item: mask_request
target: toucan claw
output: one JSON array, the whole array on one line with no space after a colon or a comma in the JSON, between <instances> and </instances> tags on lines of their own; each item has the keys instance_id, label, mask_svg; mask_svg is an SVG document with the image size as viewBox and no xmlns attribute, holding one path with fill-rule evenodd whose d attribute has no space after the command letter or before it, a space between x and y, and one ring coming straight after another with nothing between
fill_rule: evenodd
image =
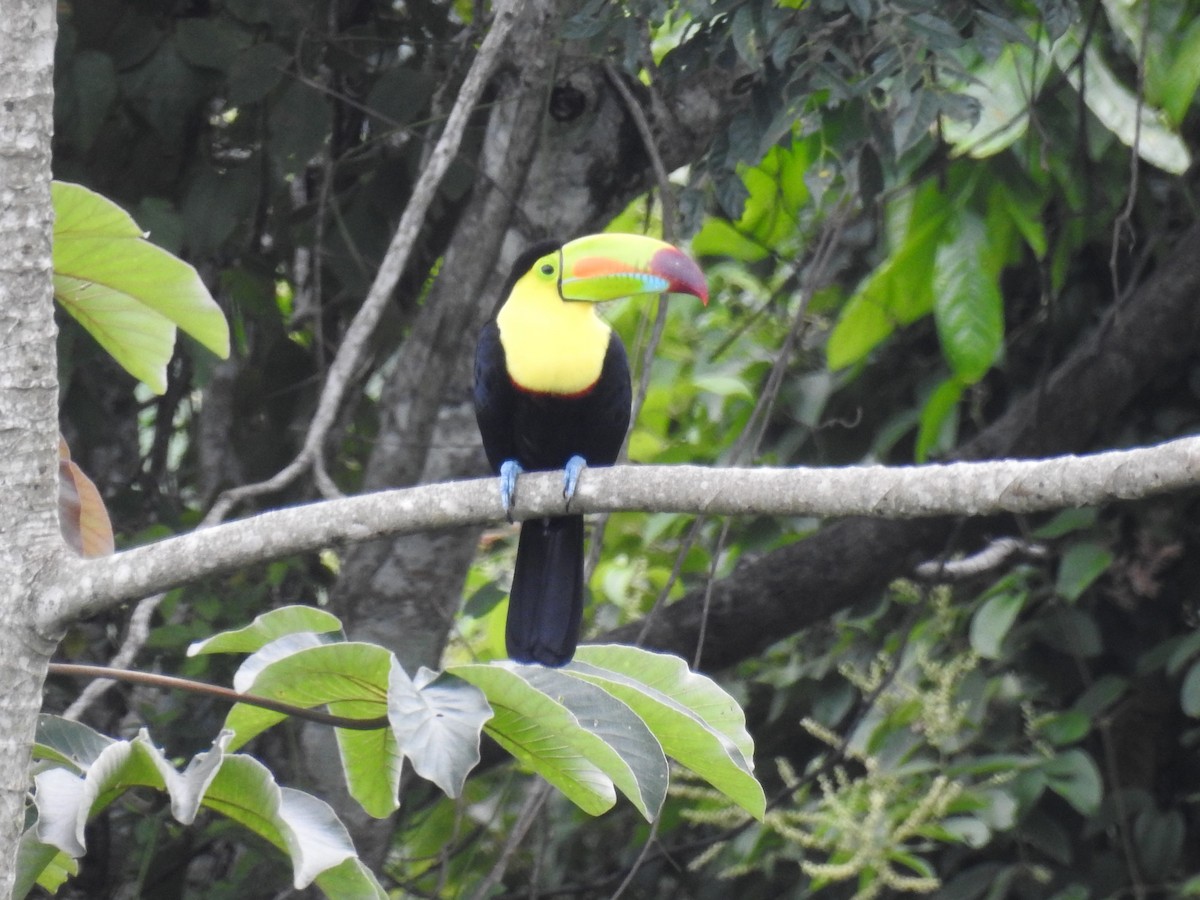
<instances>
[{"instance_id":1,"label":"toucan claw","mask_svg":"<svg viewBox=\"0 0 1200 900\"><path fill-rule=\"evenodd\" d=\"M512 508L518 476L524 471L516 460L511 459L503 462L500 468L500 497L505 515L509 523L513 523Z\"/></svg>"},{"instance_id":2,"label":"toucan claw","mask_svg":"<svg viewBox=\"0 0 1200 900\"><path fill-rule=\"evenodd\" d=\"M568 508L575 494L581 473L587 465L586 461L581 455L574 455L567 461L564 471L564 483L563 496Z\"/></svg>"}]
</instances>

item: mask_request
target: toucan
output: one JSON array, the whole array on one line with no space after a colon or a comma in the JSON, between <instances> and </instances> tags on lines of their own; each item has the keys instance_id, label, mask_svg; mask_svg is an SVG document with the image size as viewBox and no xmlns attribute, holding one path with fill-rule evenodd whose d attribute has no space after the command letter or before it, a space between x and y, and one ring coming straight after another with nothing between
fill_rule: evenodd
<instances>
[{"instance_id":1,"label":"toucan","mask_svg":"<svg viewBox=\"0 0 1200 900\"><path fill-rule=\"evenodd\" d=\"M474 376L474 406L485 452L493 471L500 475L501 503L509 516L518 475L524 471L564 471L564 498L570 503L583 467L613 465L620 452L631 414L631 382L624 343L596 313L595 303L629 296L684 292L707 302L706 280L697 264L673 245L641 235L603 233L563 242L541 242L519 256L501 293L493 317L483 326L477 342ZM506 626L506 648L512 660L558 667L572 660L578 640L583 604L583 519L580 514L527 520L521 525Z\"/></svg>"}]
</instances>

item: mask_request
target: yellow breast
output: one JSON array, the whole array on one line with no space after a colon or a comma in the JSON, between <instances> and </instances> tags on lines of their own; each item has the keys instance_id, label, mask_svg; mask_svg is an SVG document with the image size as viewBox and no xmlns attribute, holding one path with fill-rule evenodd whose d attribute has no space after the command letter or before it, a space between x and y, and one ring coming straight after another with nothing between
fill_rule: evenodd
<instances>
[{"instance_id":1,"label":"yellow breast","mask_svg":"<svg viewBox=\"0 0 1200 900\"><path fill-rule=\"evenodd\" d=\"M592 304L584 302L563 302L554 287L541 284L526 284L524 279L514 287L512 294L496 316L509 375L518 386L529 391L558 394L577 394L593 386L600 376L612 329L596 315Z\"/></svg>"}]
</instances>

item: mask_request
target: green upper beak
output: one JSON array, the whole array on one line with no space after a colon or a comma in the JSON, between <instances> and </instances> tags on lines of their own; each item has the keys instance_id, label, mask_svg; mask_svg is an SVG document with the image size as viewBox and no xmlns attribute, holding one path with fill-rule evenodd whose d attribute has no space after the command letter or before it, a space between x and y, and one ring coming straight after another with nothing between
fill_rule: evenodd
<instances>
[{"instance_id":1,"label":"green upper beak","mask_svg":"<svg viewBox=\"0 0 1200 900\"><path fill-rule=\"evenodd\" d=\"M569 242L561 248L561 269L560 292L563 299L596 302L643 294L682 293L698 297L706 305L708 296L704 275L696 263L673 245L659 240L639 235L610 233L585 236Z\"/></svg>"}]
</instances>

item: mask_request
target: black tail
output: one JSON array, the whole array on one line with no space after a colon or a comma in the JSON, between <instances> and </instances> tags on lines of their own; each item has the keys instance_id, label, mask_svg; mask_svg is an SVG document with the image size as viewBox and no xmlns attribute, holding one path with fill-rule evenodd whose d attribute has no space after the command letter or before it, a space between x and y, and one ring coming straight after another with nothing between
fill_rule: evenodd
<instances>
[{"instance_id":1,"label":"black tail","mask_svg":"<svg viewBox=\"0 0 1200 900\"><path fill-rule=\"evenodd\" d=\"M570 661L578 643L583 601L583 516L567 516L524 521L521 527L506 627L506 643L509 656L517 662L534 662L549 666L560 666Z\"/></svg>"}]
</instances>

